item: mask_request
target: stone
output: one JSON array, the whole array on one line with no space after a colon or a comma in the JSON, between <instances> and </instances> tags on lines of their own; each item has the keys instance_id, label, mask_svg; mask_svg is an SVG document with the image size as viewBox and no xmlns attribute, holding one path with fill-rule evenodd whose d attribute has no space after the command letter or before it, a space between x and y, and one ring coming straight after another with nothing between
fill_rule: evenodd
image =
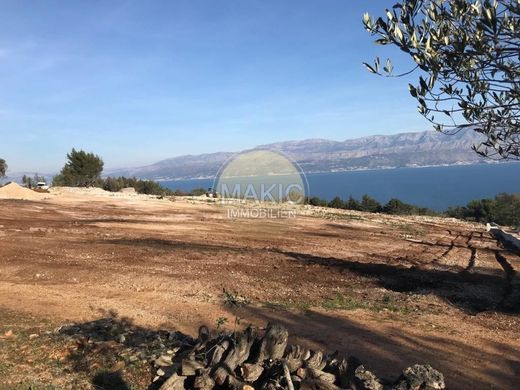
<instances>
[{"instance_id":1,"label":"stone","mask_svg":"<svg viewBox=\"0 0 520 390\"><path fill-rule=\"evenodd\" d=\"M368 370L362 365L361 365L356 368L350 384L352 390L383 390L383 387L379 380L375 374Z\"/></svg>"},{"instance_id":2,"label":"stone","mask_svg":"<svg viewBox=\"0 0 520 390\"><path fill-rule=\"evenodd\" d=\"M404 370L394 386L391 388L394 390L441 390L446 389L443 374L433 368L429 365L422 365L416 364Z\"/></svg>"}]
</instances>

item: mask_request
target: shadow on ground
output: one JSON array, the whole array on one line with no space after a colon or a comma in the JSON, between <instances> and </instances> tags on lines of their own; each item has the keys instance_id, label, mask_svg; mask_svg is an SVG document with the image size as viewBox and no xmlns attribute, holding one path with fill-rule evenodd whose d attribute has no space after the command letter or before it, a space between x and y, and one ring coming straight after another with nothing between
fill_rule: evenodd
<instances>
[{"instance_id":1,"label":"shadow on ground","mask_svg":"<svg viewBox=\"0 0 520 390\"><path fill-rule=\"evenodd\" d=\"M238 308L237 314L261 327L270 322L283 323L289 330L292 342L332 353L334 349L344 354L357 357L385 381L394 381L403 369L416 363L430 364L445 375L448 388L461 389L489 388L506 390L515 388L520 370L520 361L515 344L493 342L486 338L468 338L467 342L438 332L421 329L404 330L397 324L388 323L376 330L368 327L355 318L356 312L325 313L314 311L301 312L280 310L273 310L252 306ZM65 362L72 370L91 376L92 388L98 390L124 390L132 388L153 389L150 385L154 374L151 364L152 359L180 345L192 344L194 339L179 332L144 328L135 325L128 319L119 317L114 313L106 313L103 318L93 321L68 325L59 329L56 337L62 337L78 347L70 354Z\"/></svg>"},{"instance_id":2,"label":"shadow on ground","mask_svg":"<svg viewBox=\"0 0 520 390\"><path fill-rule=\"evenodd\" d=\"M490 310L515 314L520 313L520 302L510 302L509 296L513 293L507 273L457 272L451 270L431 268L427 269L414 266L408 268L404 266L370 262L361 262L332 257L325 257L302 253L283 251L276 251L300 263L321 266L325 268L338 270L357 274L361 276L376 280L379 285L385 289L397 292L412 292L416 294L433 294L438 296L467 313L472 314Z\"/></svg>"},{"instance_id":3,"label":"shadow on ground","mask_svg":"<svg viewBox=\"0 0 520 390\"><path fill-rule=\"evenodd\" d=\"M69 349L64 362L72 371L90 376L93 390L111 390L142 389L147 388L152 381L154 375L151 363L156 357L178 346L193 342L192 338L179 332L174 331L151 329L135 325L130 319L123 317L118 317L114 311L103 311L104 317L93 321L64 325L56 330L55 337Z\"/></svg>"}]
</instances>

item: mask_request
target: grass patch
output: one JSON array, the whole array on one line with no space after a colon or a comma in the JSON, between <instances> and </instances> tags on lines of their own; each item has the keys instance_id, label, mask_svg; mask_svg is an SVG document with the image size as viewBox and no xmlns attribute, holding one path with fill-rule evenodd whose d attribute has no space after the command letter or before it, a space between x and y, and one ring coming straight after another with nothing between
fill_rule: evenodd
<instances>
[{"instance_id":1,"label":"grass patch","mask_svg":"<svg viewBox=\"0 0 520 390\"><path fill-rule=\"evenodd\" d=\"M370 308L367 302L348 296L345 296L340 294L336 294L333 298L328 298L324 299L321 305L324 308L328 310L350 310L363 309Z\"/></svg>"},{"instance_id":2,"label":"grass patch","mask_svg":"<svg viewBox=\"0 0 520 390\"><path fill-rule=\"evenodd\" d=\"M379 310L377 311L386 310L396 313L408 314L414 311L407 306L400 302L399 302L392 297L388 295L385 295L379 305Z\"/></svg>"},{"instance_id":3,"label":"grass patch","mask_svg":"<svg viewBox=\"0 0 520 390\"><path fill-rule=\"evenodd\" d=\"M290 310L309 311L312 306L310 302L304 302L306 301L298 302L274 302L268 301L262 303L262 307L271 309L276 310Z\"/></svg>"}]
</instances>

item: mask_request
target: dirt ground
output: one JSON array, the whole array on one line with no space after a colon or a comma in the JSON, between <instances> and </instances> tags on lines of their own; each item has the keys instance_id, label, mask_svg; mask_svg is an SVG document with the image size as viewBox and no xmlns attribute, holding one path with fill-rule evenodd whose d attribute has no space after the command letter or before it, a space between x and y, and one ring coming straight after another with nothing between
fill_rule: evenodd
<instances>
[{"instance_id":1,"label":"dirt ground","mask_svg":"<svg viewBox=\"0 0 520 390\"><path fill-rule=\"evenodd\" d=\"M450 389L518 389L520 385L520 304L517 299L519 256L500 247L482 226L446 219L422 217L398 217L308 208L299 209L296 218L228 218L228 207L191 199L162 200L136 196L108 196L101 193L79 194L65 192L39 201L0 199L0 331L6 331L15 326L13 318L30 317L32 325L92 321L112 311L150 329L167 328L194 335L200 324L230 328L250 324L265 326L268 321L279 321L287 325L294 342L329 351L337 350L356 356L383 378L395 379L402 369L415 363L428 363L444 373ZM244 297L250 302L241 308L225 306L224 289L234 296ZM0 356L5 360L11 356L6 350L7 337L0 337ZM3 378L18 378L11 365L3 371ZM48 375L45 383L53 383L53 375Z\"/></svg>"}]
</instances>

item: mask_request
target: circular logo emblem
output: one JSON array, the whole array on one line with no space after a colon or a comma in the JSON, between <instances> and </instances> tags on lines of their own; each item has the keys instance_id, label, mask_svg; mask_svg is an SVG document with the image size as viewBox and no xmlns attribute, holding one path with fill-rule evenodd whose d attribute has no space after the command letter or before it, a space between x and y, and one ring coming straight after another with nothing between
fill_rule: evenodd
<instances>
[{"instance_id":1,"label":"circular logo emblem","mask_svg":"<svg viewBox=\"0 0 520 390\"><path fill-rule=\"evenodd\" d=\"M220 169L214 181L213 190L221 201L225 202L235 198L246 201L286 203L293 204L303 204L308 193L308 183L303 172L297 163L280 152L262 149L258 149L237 154L227 161Z\"/></svg>"}]
</instances>

